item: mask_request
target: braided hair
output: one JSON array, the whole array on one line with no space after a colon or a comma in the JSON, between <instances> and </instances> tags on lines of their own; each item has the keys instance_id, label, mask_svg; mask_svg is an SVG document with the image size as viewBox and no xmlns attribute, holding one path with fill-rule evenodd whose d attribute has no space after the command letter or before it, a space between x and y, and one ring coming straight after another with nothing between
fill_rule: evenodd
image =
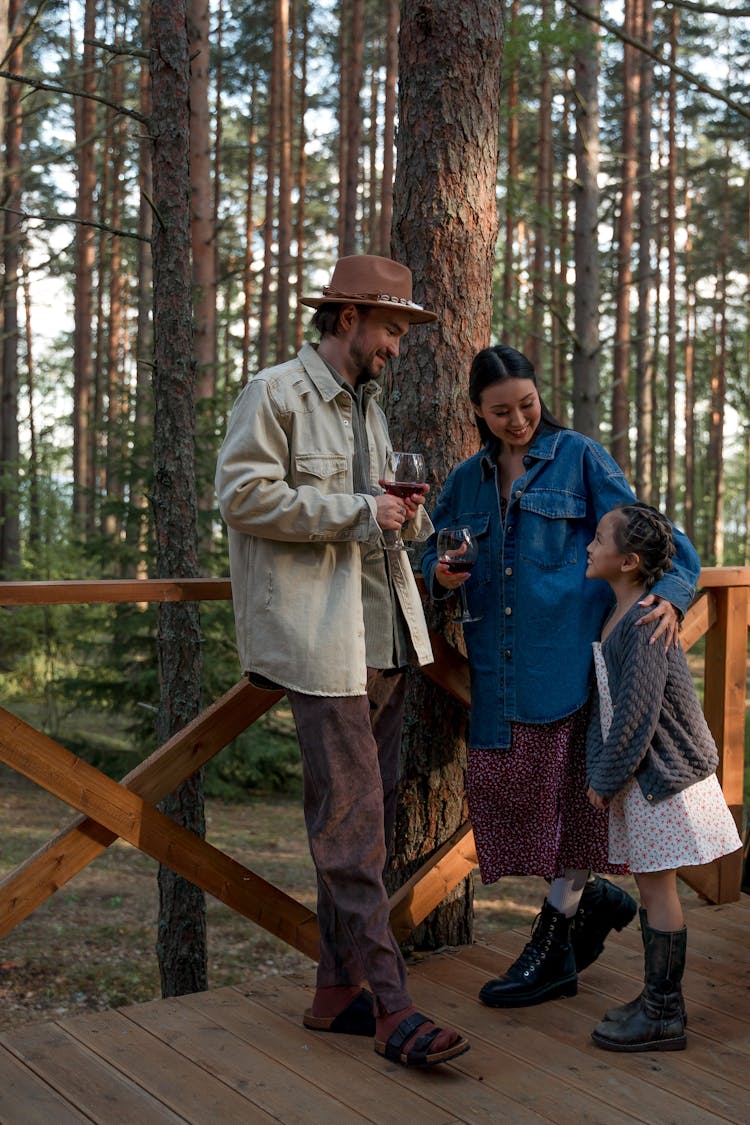
<instances>
[{"instance_id":1,"label":"braided hair","mask_svg":"<svg viewBox=\"0 0 750 1125\"><path fill-rule=\"evenodd\" d=\"M657 509L639 501L613 509L623 517L613 526L613 538L618 549L622 554L637 553L640 561L639 570L647 591L672 568L672 557L676 554L672 527L668 519Z\"/></svg>"}]
</instances>

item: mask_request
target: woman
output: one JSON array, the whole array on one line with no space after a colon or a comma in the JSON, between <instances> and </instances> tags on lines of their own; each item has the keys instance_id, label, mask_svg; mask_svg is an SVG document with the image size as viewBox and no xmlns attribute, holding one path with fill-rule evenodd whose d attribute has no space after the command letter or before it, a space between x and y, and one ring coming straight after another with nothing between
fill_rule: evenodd
<instances>
[{"instance_id":1,"label":"woman","mask_svg":"<svg viewBox=\"0 0 750 1125\"><path fill-rule=\"evenodd\" d=\"M539 396L533 365L517 350L501 345L482 350L472 362L469 393L484 446L449 475L433 515L436 532L427 543L421 566L434 599L448 598L463 582L473 622L463 626L473 686L467 757L467 794L483 883L493 882L504 875L537 875L550 879L550 889L527 946L503 977L485 983L479 997L495 1008L526 1006L577 992L577 974L600 955L606 934L629 923L636 913L636 903L616 885L591 873L591 869L619 873L625 869L608 863L606 814L587 803L585 791L585 736L593 641L597 639L612 596L607 583L586 581L587 548L600 518L610 509L636 499L620 468L597 442L563 426L552 417ZM642 602L653 607L640 621L652 629L651 643L677 644L678 618L691 602L700 568L697 555L684 535L677 533L675 566ZM479 560L471 572L455 573L437 558L437 530L450 525L468 526L480 545Z\"/></svg>"}]
</instances>

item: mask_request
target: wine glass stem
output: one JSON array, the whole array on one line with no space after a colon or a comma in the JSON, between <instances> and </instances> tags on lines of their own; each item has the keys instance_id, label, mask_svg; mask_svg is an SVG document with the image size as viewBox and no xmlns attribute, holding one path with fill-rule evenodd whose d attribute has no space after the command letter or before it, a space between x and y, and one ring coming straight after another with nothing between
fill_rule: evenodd
<instances>
[{"instance_id":1,"label":"wine glass stem","mask_svg":"<svg viewBox=\"0 0 750 1125\"><path fill-rule=\"evenodd\" d=\"M462 617L468 617L468 606L465 589L465 584L462 584L459 588L460 597L462 609Z\"/></svg>"}]
</instances>

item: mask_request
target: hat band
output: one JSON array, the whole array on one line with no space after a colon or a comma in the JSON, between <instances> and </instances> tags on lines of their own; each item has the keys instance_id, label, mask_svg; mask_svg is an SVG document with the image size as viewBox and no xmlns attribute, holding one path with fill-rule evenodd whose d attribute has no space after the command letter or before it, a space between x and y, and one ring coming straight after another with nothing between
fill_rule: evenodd
<instances>
[{"instance_id":1,"label":"hat band","mask_svg":"<svg viewBox=\"0 0 750 1125\"><path fill-rule=\"evenodd\" d=\"M376 293L345 293L328 286L323 286L323 297L340 298L350 300L354 303L361 301L374 301L395 304L418 311L425 311L423 307L409 299L380 292Z\"/></svg>"}]
</instances>

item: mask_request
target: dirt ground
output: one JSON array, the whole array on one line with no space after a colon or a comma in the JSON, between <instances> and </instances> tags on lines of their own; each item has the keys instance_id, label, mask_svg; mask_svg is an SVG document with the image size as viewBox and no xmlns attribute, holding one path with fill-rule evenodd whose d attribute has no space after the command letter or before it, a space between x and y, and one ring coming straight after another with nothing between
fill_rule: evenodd
<instances>
[{"instance_id":1,"label":"dirt ground","mask_svg":"<svg viewBox=\"0 0 750 1125\"><path fill-rule=\"evenodd\" d=\"M0 1030L32 1022L158 998L159 978L155 951L158 898L155 863L128 845L118 841L0 941ZM207 801L207 837L210 842L314 909L314 874L307 848L299 800L269 796L242 805ZM259 976L266 977L310 965L301 955L210 897L207 903L210 988L217 988ZM0 765L0 877L15 868L71 819L72 809L8 769ZM475 937L503 925L532 924L545 891L542 879L508 879L484 888L477 878ZM632 892L633 880L621 880Z\"/></svg>"}]
</instances>

